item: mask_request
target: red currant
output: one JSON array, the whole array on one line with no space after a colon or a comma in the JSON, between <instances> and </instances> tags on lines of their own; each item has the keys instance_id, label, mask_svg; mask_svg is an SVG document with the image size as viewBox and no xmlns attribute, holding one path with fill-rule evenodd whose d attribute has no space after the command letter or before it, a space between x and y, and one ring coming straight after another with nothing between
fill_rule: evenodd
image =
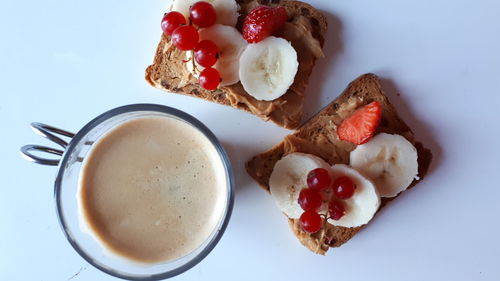
<instances>
[{"instance_id":1,"label":"red currant","mask_svg":"<svg viewBox=\"0 0 500 281\"><path fill-rule=\"evenodd\" d=\"M322 198L319 192L316 190L309 188L305 188L300 191L298 199L298 202L302 209L306 211L315 211L321 206L322 202Z\"/></svg>"},{"instance_id":2,"label":"red currant","mask_svg":"<svg viewBox=\"0 0 500 281\"><path fill-rule=\"evenodd\" d=\"M329 213L331 218L335 220L340 220L345 214L345 209L341 202L334 200L332 200L329 204Z\"/></svg>"},{"instance_id":3,"label":"red currant","mask_svg":"<svg viewBox=\"0 0 500 281\"><path fill-rule=\"evenodd\" d=\"M307 183L308 187L313 189L322 190L329 187L331 183L331 178L330 174L327 169L320 168L316 168L309 172L307 176Z\"/></svg>"},{"instance_id":4,"label":"red currant","mask_svg":"<svg viewBox=\"0 0 500 281\"><path fill-rule=\"evenodd\" d=\"M300 217L299 221L302 229L307 232L312 233L314 233L320 230L321 226L322 220L319 214L313 211L305 211Z\"/></svg>"},{"instance_id":5,"label":"red currant","mask_svg":"<svg viewBox=\"0 0 500 281\"><path fill-rule=\"evenodd\" d=\"M161 22L161 26L164 33L168 35L171 35L174 30L180 26L186 24L186 20L184 16L180 13L176 11L171 11L173 12L166 13L163 18Z\"/></svg>"},{"instance_id":6,"label":"red currant","mask_svg":"<svg viewBox=\"0 0 500 281\"><path fill-rule=\"evenodd\" d=\"M342 177L337 178L334 182L332 186L335 196L339 198L340 199L348 199L352 197L355 191L356 186L350 178L346 176L342 176Z\"/></svg>"},{"instance_id":7,"label":"red currant","mask_svg":"<svg viewBox=\"0 0 500 281\"><path fill-rule=\"evenodd\" d=\"M197 63L204 67L210 67L214 65L216 63L218 55L218 53L217 55L218 49L216 45L213 41L209 40L201 40L196 46L194 50L194 57Z\"/></svg>"},{"instance_id":8,"label":"red currant","mask_svg":"<svg viewBox=\"0 0 500 281\"><path fill-rule=\"evenodd\" d=\"M200 74L199 79L200 86L207 90L215 90L218 86L220 82L220 77L219 73L216 69L209 67L210 68L205 68Z\"/></svg>"},{"instance_id":9,"label":"red currant","mask_svg":"<svg viewBox=\"0 0 500 281\"><path fill-rule=\"evenodd\" d=\"M199 37L198 31L192 26L185 25L177 28L173 31L171 40L172 40L173 45L177 47L179 49L185 51L194 49L197 43L198 43Z\"/></svg>"},{"instance_id":10,"label":"red currant","mask_svg":"<svg viewBox=\"0 0 500 281\"><path fill-rule=\"evenodd\" d=\"M214 24L216 20L216 11L214 7L209 3L204 1L199 1L194 4L194 5L190 7L190 18L192 22L201 28L208 27Z\"/></svg>"}]
</instances>

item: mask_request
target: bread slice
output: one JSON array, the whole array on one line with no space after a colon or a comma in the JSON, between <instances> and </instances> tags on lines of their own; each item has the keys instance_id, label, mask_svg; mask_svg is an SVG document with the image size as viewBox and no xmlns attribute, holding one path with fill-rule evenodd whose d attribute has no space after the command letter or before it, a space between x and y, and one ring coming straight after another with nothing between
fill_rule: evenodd
<instances>
[{"instance_id":1,"label":"bread slice","mask_svg":"<svg viewBox=\"0 0 500 281\"><path fill-rule=\"evenodd\" d=\"M237 28L241 31L241 23L247 13L260 4L285 7L289 16L289 20L285 25L280 36L290 41L297 52L299 63L299 67L293 84L284 95L274 101L259 101L246 93L240 82L230 86L222 87L214 91L207 91L200 87L196 78L191 75L184 64L185 53L177 49L171 44L169 36L163 35L157 48L154 63L146 69L146 80L153 86L169 92L178 93L196 97L241 109L256 115L265 120L269 120L280 126L291 129L297 128L302 121L304 93L311 72L317 59L323 56L322 48L327 27L326 17L310 5L299 1L287 0L276 1L262 0L238 0L241 14Z\"/></svg>"},{"instance_id":2,"label":"bread slice","mask_svg":"<svg viewBox=\"0 0 500 281\"><path fill-rule=\"evenodd\" d=\"M418 175L421 181L427 172L432 156L430 150L424 148L421 143L415 141L413 132L398 116L396 111L382 91L378 77L372 74L365 74L354 80L340 96L307 122L294 133L285 137L283 141L268 151L254 157L247 163L246 168L251 177L255 179L260 186L269 192L269 179L276 162L286 155L295 152L299 152L313 154L322 158L330 164L349 164L349 154L356 146L350 143L339 140L336 129L339 124L356 109L373 101L379 101L382 106L382 118L376 133L382 132L402 135L417 147L419 170ZM289 219L289 224L293 232L304 246L316 253L325 254L329 247L339 247L353 237L364 226L351 228L335 226L327 223L325 227L317 233L311 234L305 232L301 229L298 219ZM382 198L381 208L395 198ZM419 180L414 180L410 187L417 184Z\"/></svg>"}]
</instances>

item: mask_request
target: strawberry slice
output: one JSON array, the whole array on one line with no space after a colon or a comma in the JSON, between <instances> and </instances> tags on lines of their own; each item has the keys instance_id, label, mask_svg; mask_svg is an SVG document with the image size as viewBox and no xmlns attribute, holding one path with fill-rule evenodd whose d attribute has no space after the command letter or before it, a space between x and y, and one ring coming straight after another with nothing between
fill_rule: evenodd
<instances>
[{"instance_id":1,"label":"strawberry slice","mask_svg":"<svg viewBox=\"0 0 500 281\"><path fill-rule=\"evenodd\" d=\"M285 7L279 7L259 6L251 11L246 17L243 24L243 28L242 32L243 36L248 43L257 43L276 32L280 29L288 19L288 16Z\"/></svg>"},{"instance_id":2,"label":"strawberry slice","mask_svg":"<svg viewBox=\"0 0 500 281\"><path fill-rule=\"evenodd\" d=\"M337 129L337 133L340 139L346 141L359 145L367 142L373 135L380 121L381 117L381 106L378 101L374 101L356 110L352 115L345 119L343 121Z\"/></svg>"}]
</instances>

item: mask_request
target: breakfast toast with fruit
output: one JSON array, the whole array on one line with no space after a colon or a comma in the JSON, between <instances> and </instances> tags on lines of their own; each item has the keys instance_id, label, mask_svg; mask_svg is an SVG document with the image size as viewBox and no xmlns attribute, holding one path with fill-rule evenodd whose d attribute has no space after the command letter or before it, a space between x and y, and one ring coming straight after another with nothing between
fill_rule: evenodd
<instances>
[{"instance_id":1,"label":"breakfast toast with fruit","mask_svg":"<svg viewBox=\"0 0 500 281\"><path fill-rule=\"evenodd\" d=\"M195 0L174 0L171 11L164 16L162 23L163 35L157 48L154 63L146 69L146 79L152 86L170 92L183 94L196 97L241 109L289 129L297 128L302 123L303 113L304 92L316 60L324 56L322 49L327 28L326 17L310 5L299 1L287 0L276 1L256 0L216 0L207 5Z\"/></svg>"},{"instance_id":2,"label":"breakfast toast with fruit","mask_svg":"<svg viewBox=\"0 0 500 281\"><path fill-rule=\"evenodd\" d=\"M315 253L325 254L329 247L339 247L350 239L368 223L385 204L395 198L403 191L414 186L425 176L432 158L431 152L416 141L413 132L401 119L383 92L378 78L372 74L365 74L354 80L340 96L302 126L294 133L285 137L283 141L268 151L254 157L246 165L247 170L260 186L270 193L280 209L288 218L291 229L302 244Z\"/></svg>"}]
</instances>

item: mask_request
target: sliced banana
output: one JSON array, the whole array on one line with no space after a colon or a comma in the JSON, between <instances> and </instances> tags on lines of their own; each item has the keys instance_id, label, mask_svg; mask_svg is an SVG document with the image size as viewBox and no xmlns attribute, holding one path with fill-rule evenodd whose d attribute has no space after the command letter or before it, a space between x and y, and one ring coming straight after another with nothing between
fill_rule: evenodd
<instances>
[{"instance_id":1,"label":"sliced banana","mask_svg":"<svg viewBox=\"0 0 500 281\"><path fill-rule=\"evenodd\" d=\"M276 99L285 94L294 81L298 68L297 53L290 43L284 39L271 36L260 42L253 44L249 44L240 57L239 76L245 91L258 100L263 100L268 101Z\"/></svg>"},{"instance_id":2,"label":"sliced banana","mask_svg":"<svg viewBox=\"0 0 500 281\"><path fill-rule=\"evenodd\" d=\"M240 80L238 71L239 67L239 59L242 53L248 44L237 29L233 27L219 24L216 24L210 27L202 29L199 32L200 40L212 40L217 45L218 49L219 57L216 64L213 67L218 70L222 80L219 86L226 86L234 84ZM187 67L189 72L195 77L198 78L200 73L204 68L193 60L191 60L192 52L186 52Z\"/></svg>"},{"instance_id":3,"label":"sliced banana","mask_svg":"<svg viewBox=\"0 0 500 281\"><path fill-rule=\"evenodd\" d=\"M350 165L372 180L374 182L381 197L393 197L406 189L418 175L418 156L416 148L410 142L400 135L396 135L383 133L379 133L368 142L359 146L350 153Z\"/></svg>"},{"instance_id":4,"label":"sliced banana","mask_svg":"<svg viewBox=\"0 0 500 281\"><path fill-rule=\"evenodd\" d=\"M275 165L269 181L270 191L271 195L282 212L286 214L290 218L299 218L302 213L304 212L298 203L298 198L300 190L307 187L306 179L309 172L316 168L324 168L329 170L329 166L325 161L320 158L310 154L298 153L293 153L287 155L277 162Z\"/></svg>"},{"instance_id":5,"label":"sliced banana","mask_svg":"<svg viewBox=\"0 0 500 281\"><path fill-rule=\"evenodd\" d=\"M346 176L350 178L356 186L355 194L351 198L344 200L339 200L344 205L346 212L344 216L339 220L328 219L328 222L336 226L351 227L355 227L363 225L369 222L374 216L380 205L380 198L374 184L357 171L346 165L340 164L331 166L331 171L334 179L342 176Z\"/></svg>"},{"instance_id":6,"label":"sliced banana","mask_svg":"<svg viewBox=\"0 0 500 281\"><path fill-rule=\"evenodd\" d=\"M239 15L239 6L235 0L202 0L212 4L216 11L216 23L231 26L235 26L237 22ZM189 16L189 10L191 6L201 0L174 0L171 10L181 12L188 20Z\"/></svg>"}]
</instances>

